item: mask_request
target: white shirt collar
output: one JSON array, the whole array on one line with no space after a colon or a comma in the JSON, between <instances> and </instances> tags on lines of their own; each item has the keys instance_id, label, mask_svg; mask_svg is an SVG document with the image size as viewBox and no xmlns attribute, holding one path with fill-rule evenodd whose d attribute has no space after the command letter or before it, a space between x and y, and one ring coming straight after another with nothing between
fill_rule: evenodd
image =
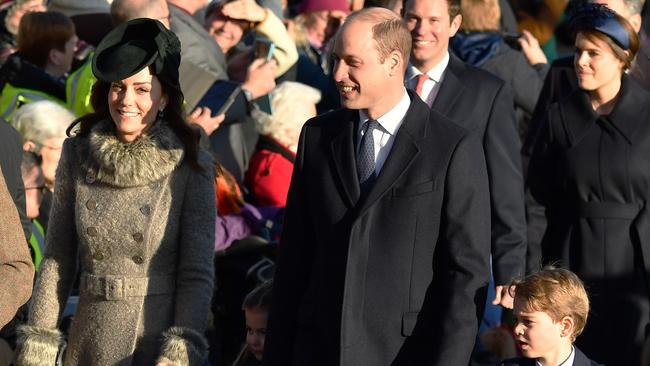
<instances>
[{"instance_id":1,"label":"white shirt collar","mask_svg":"<svg viewBox=\"0 0 650 366\"><path fill-rule=\"evenodd\" d=\"M575 348L572 346L571 352L568 358L561 364L558 366L573 366L574 361L575 357ZM537 359L536 362L536 366L542 366L542 365Z\"/></svg>"},{"instance_id":2,"label":"white shirt collar","mask_svg":"<svg viewBox=\"0 0 650 366\"><path fill-rule=\"evenodd\" d=\"M443 75L445 70L448 65L450 60L450 56L448 52L446 52L445 55L441 61L426 73L429 77L431 79L438 83L441 81ZM409 63L406 74L406 80L410 80L419 75L423 73L423 72L416 68L416 67Z\"/></svg>"},{"instance_id":3,"label":"white shirt collar","mask_svg":"<svg viewBox=\"0 0 650 366\"><path fill-rule=\"evenodd\" d=\"M405 88L402 97L397 105L380 117L377 120L384 130L391 135L395 135L401 124L409 108L411 101ZM363 110L359 110L359 120L358 131L361 131L364 122L368 120L369 118Z\"/></svg>"}]
</instances>

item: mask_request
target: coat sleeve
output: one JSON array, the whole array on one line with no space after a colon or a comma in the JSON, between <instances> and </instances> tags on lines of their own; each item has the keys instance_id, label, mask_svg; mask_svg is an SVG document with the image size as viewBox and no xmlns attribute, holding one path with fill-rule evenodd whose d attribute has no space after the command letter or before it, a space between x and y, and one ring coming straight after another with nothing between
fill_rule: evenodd
<instances>
[{"instance_id":1,"label":"coat sleeve","mask_svg":"<svg viewBox=\"0 0 650 366\"><path fill-rule=\"evenodd\" d=\"M507 285L513 278L523 275L526 249L526 230L524 196L524 185L520 152L520 144L516 126L511 89L504 83L497 92L490 113L483 141L490 189L492 226L491 248L493 265L493 273L496 285Z\"/></svg>"},{"instance_id":2,"label":"coat sleeve","mask_svg":"<svg viewBox=\"0 0 650 366\"><path fill-rule=\"evenodd\" d=\"M206 153L202 152L201 157L205 171L200 172L191 168L186 183L181 216L181 229L178 255L179 255L176 279L176 297L174 326L163 334L163 344L159 361L183 365L202 365L207 358L208 345L203 334L206 325L213 292L214 272L214 253L216 210L214 183L214 167Z\"/></svg>"},{"instance_id":3,"label":"coat sleeve","mask_svg":"<svg viewBox=\"0 0 650 366\"><path fill-rule=\"evenodd\" d=\"M298 61L298 52L292 37L288 33L286 28L280 19L269 9L267 9L268 13L266 20L257 26L256 32L267 38L275 44L276 48L274 53L274 57L277 62L276 77L280 77L282 75Z\"/></svg>"},{"instance_id":4,"label":"coat sleeve","mask_svg":"<svg viewBox=\"0 0 650 366\"><path fill-rule=\"evenodd\" d=\"M29 315L29 325L19 329L19 351L17 355L16 365L54 365L61 336L57 328L59 318L65 306L77 272L78 238L76 228L76 218L75 209L76 199L75 174L78 167L75 148L74 139L67 139L64 143L62 154L56 173L56 183L52 204L51 215L48 225L44 256L36 283Z\"/></svg>"},{"instance_id":5,"label":"coat sleeve","mask_svg":"<svg viewBox=\"0 0 650 366\"><path fill-rule=\"evenodd\" d=\"M308 233L315 232L308 218L309 214L308 200L304 182L306 177L304 172L305 150L305 138L308 127L304 127L301 135L288 195L278 256L278 262L274 278L273 295L268 320L263 366L284 366L292 364L293 346L295 342L296 317L300 304L309 282L310 269L314 256L313 247L314 239L308 237Z\"/></svg>"},{"instance_id":6,"label":"coat sleeve","mask_svg":"<svg viewBox=\"0 0 650 366\"><path fill-rule=\"evenodd\" d=\"M21 226L16 208L10 195L1 170L0 171L0 238L0 277L0 283L0 305L0 329L14 317L19 307L27 301L31 294L34 273L34 269Z\"/></svg>"},{"instance_id":7,"label":"coat sleeve","mask_svg":"<svg viewBox=\"0 0 650 366\"><path fill-rule=\"evenodd\" d=\"M452 157L446 178L439 237L437 241L433 262L433 279L429 286L413 332L405 341L393 365L449 365L460 366L468 364L478 329L478 314L484 305L487 286L489 278L490 228L490 207L486 168L484 160L479 158L484 154L476 135L470 135L461 140Z\"/></svg>"}]
</instances>

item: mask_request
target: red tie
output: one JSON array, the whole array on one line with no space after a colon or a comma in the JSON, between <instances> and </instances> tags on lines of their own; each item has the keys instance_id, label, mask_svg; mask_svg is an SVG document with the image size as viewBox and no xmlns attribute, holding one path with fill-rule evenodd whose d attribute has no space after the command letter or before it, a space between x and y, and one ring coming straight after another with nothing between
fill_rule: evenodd
<instances>
[{"instance_id":1,"label":"red tie","mask_svg":"<svg viewBox=\"0 0 650 366\"><path fill-rule=\"evenodd\" d=\"M417 84L415 90L418 95L422 98L424 98L423 94L422 96L422 91L423 85L426 80L428 80L428 75L424 74L419 74L418 77Z\"/></svg>"}]
</instances>

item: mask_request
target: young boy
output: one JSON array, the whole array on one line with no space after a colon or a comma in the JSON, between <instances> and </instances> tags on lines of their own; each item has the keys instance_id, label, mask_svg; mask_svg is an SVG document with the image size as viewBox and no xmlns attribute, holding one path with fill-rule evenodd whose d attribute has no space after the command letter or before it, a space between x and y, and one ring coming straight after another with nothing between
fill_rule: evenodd
<instances>
[{"instance_id":1,"label":"young boy","mask_svg":"<svg viewBox=\"0 0 650 366\"><path fill-rule=\"evenodd\" d=\"M578 349L572 344L585 327L589 311L589 300L582 281L573 273L565 269L547 267L536 273L528 276L522 281L514 283L514 314L518 320L515 329L515 340L525 357L503 361L503 366L519 365L524 366L596 366L600 364L590 360Z\"/></svg>"}]
</instances>

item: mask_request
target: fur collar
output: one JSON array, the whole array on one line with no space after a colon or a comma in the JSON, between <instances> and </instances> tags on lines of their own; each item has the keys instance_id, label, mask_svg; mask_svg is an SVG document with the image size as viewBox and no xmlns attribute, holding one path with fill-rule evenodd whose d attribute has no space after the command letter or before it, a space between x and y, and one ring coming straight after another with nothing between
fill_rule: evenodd
<instances>
[{"instance_id":1,"label":"fur collar","mask_svg":"<svg viewBox=\"0 0 650 366\"><path fill-rule=\"evenodd\" d=\"M92 127L86 143L79 151L82 161L86 161L85 167L89 175L104 183L120 187L132 187L146 185L159 180L168 175L181 163L184 153L183 144L165 121L159 120L143 135L131 143L124 143L118 140L115 133L115 125L109 118L99 122Z\"/></svg>"}]
</instances>

